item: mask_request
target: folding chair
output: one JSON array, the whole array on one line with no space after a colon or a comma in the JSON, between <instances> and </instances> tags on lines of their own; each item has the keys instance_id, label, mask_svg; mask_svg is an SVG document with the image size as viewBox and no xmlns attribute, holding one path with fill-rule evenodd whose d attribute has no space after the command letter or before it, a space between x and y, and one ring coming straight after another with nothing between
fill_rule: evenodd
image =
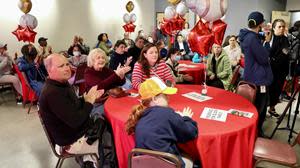
<instances>
[{"instance_id":1,"label":"folding chair","mask_svg":"<svg viewBox=\"0 0 300 168\"><path fill-rule=\"evenodd\" d=\"M13 83L0 83L0 96L4 103L5 102L6 102L4 94L3 96L4 93L2 92L5 92L7 90L12 90L12 91L15 95L16 97L17 95L17 94L12 84Z\"/></svg>"},{"instance_id":2,"label":"folding chair","mask_svg":"<svg viewBox=\"0 0 300 168\"><path fill-rule=\"evenodd\" d=\"M263 161L270 162L286 166L293 167L300 167L297 163L297 159L296 152L293 148L296 144L300 145L300 133L298 133L298 135L293 144L291 145L274 140L272 140L264 138L257 138L255 145L253 156L256 161L254 165L254 167L256 167L258 163L262 162Z\"/></svg>"},{"instance_id":3,"label":"folding chair","mask_svg":"<svg viewBox=\"0 0 300 168\"><path fill-rule=\"evenodd\" d=\"M164 152L150 150L146 149L135 148L129 153L128 158L128 168L151 168L155 167L160 168L181 168L181 162L177 156L176 155Z\"/></svg>"},{"instance_id":4,"label":"folding chair","mask_svg":"<svg viewBox=\"0 0 300 168\"><path fill-rule=\"evenodd\" d=\"M22 94L23 102L24 109L28 101L30 104L27 112L29 115L31 108L38 99L38 97L34 91L29 84L25 73L20 71L17 65L15 64L13 64L13 67L17 74L21 82L22 86L23 96Z\"/></svg>"},{"instance_id":5,"label":"folding chair","mask_svg":"<svg viewBox=\"0 0 300 168\"><path fill-rule=\"evenodd\" d=\"M97 158L97 167L99 164L98 157L96 153L92 153L76 154L71 154L66 151L63 148L61 152L62 153L58 153L55 148L55 144L56 145L51 135L48 131L45 125L44 124L43 119L42 119L40 111L38 111L39 116L40 120L41 123L44 131L47 137L49 143L52 150L52 151L58 159L56 166L56 168L61 168L63 163L65 159L69 158L73 158L80 157L86 155L91 155Z\"/></svg>"},{"instance_id":6,"label":"folding chair","mask_svg":"<svg viewBox=\"0 0 300 168\"><path fill-rule=\"evenodd\" d=\"M255 84L248 82L244 81L240 81L238 84L238 85L236 89L236 93L242 96L248 100L253 103L255 102L256 94L257 89Z\"/></svg>"},{"instance_id":7,"label":"folding chair","mask_svg":"<svg viewBox=\"0 0 300 168\"><path fill-rule=\"evenodd\" d=\"M80 87L79 88L79 95L82 95L84 91L85 87L84 74L86 67L87 69L87 64L85 63L81 64L77 67L75 74L73 85L76 86Z\"/></svg>"},{"instance_id":8,"label":"folding chair","mask_svg":"<svg viewBox=\"0 0 300 168\"><path fill-rule=\"evenodd\" d=\"M234 91L235 87L236 89L236 84L239 78L240 74L239 73L240 67L241 66L237 65L234 70L233 73L232 80L231 78L230 86L229 90L232 91Z\"/></svg>"}]
</instances>

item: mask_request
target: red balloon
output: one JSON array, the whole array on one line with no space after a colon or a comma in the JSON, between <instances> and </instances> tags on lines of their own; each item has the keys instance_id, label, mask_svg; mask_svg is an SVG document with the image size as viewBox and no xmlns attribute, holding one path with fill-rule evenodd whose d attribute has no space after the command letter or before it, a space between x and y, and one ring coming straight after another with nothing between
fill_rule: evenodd
<instances>
[{"instance_id":1,"label":"red balloon","mask_svg":"<svg viewBox=\"0 0 300 168\"><path fill-rule=\"evenodd\" d=\"M11 33L13 34L17 37L18 41L22 41L21 40L25 42L27 41L30 42L34 43L35 39L35 37L37 33L30 28L31 27L25 26L27 27L23 27L19 25L18 24L18 28L14 31Z\"/></svg>"},{"instance_id":2,"label":"red balloon","mask_svg":"<svg viewBox=\"0 0 300 168\"><path fill-rule=\"evenodd\" d=\"M131 22L129 23L128 23L124 25L123 26L123 27L126 33L127 32L134 32L136 26Z\"/></svg>"},{"instance_id":3,"label":"red balloon","mask_svg":"<svg viewBox=\"0 0 300 168\"><path fill-rule=\"evenodd\" d=\"M24 29L23 35L23 39L22 39L25 43L26 41L34 43L35 39L35 37L37 33L34 31L28 26L27 25Z\"/></svg>"},{"instance_id":4,"label":"red balloon","mask_svg":"<svg viewBox=\"0 0 300 168\"><path fill-rule=\"evenodd\" d=\"M214 38L213 34L209 29L206 23L205 25L200 19L194 28L193 28L189 34L188 39L189 44L192 51L200 54L203 56L208 55L210 49L214 42Z\"/></svg>"},{"instance_id":5,"label":"red balloon","mask_svg":"<svg viewBox=\"0 0 300 168\"><path fill-rule=\"evenodd\" d=\"M170 23L168 20L166 23L165 19L161 25L161 29L162 33L170 36L172 35L172 28Z\"/></svg>"},{"instance_id":6,"label":"red balloon","mask_svg":"<svg viewBox=\"0 0 300 168\"><path fill-rule=\"evenodd\" d=\"M219 44L217 45L222 45L222 43L226 29L227 25L226 23L219 19L219 20L213 22L212 33L213 31L214 37L214 43Z\"/></svg>"},{"instance_id":7,"label":"red balloon","mask_svg":"<svg viewBox=\"0 0 300 168\"><path fill-rule=\"evenodd\" d=\"M23 31L24 31L22 26L18 25L17 29L12 32L12 34L13 34L17 37L18 41L21 41L23 39L22 34L23 36Z\"/></svg>"}]
</instances>

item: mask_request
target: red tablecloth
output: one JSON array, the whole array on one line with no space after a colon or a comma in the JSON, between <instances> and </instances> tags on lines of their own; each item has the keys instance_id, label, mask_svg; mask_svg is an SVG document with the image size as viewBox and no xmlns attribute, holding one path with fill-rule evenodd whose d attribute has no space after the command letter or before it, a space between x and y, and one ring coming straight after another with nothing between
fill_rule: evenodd
<instances>
[{"instance_id":1,"label":"red tablecloth","mask_svg":"<svg viewBox=\"0 0 300 168\"><path fill-rule=\"evenodd\" d=\"M250 102L238 95L224 90L208 87L208 96L214 97L213 99L200 103L184 97L180 95L193 91L200 92L202 86L198 85L175 85L178 89L178 94L170 96L170 106L176 110L183 110L183 108L187 106L191 107L194 113L193 118L198 124L199 134L197 139L184 144L179 144L179 147L194 158L201 159L202 165L205 168L252 168L252 157L256 134L256 125L258 117L256 109ZM104 106L106 115L112 126L114 134L117 155L119 163L119 167L123 168L127 168L127 157L129 152L135 147L134 136L128 136L125 130L125 123L130 113L133 106L139 103L137 98L128 97L118 98L110 98L106 102ZM199 118L205 106L206 107L228 110L232 108L245 111L253 112L254 116L251 118L246 118L228 114L226 122L222 122L203 119Z\"/></svg>"},{"instance_id":2,"label":"red tablecloth","mask_svg":"<svg viewBox=\"0 0 300 168\"><path fill-rule=\"evenodd\" d=\"M202 63L193 63L192 61L186 60L180 60L179 63L181 65L188 65L189 67L180 66L180 70L181 69L179 73L189 74L189 75L193 77L193 79L192 83L199 84L203 84L204 79L204 75L205 65Z\"/></svg>"}]
</instances>

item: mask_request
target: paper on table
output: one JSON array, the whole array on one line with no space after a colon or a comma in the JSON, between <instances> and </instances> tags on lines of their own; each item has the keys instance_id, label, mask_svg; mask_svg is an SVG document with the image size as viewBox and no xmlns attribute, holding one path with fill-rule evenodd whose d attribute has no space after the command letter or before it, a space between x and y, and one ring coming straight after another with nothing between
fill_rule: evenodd
<instances>
[{"instance_id":1,"label":"paper on table","mask_svg":"<svg viewBox=\"0 0 300 168\"><path fill-rule=\"evenodd\" d=\"M227 114L228 114L227 111L218 109L209 108L205 107L200 117L201 118L206 119L219 121L224 122L226 122Z\"/></svg>"},{"instance_id":2,"label":"paper on table","mask_svg":"<svg viewBox=\"0 0 300 168\"><path fill-rule=\"evenodd\" d=\"M228 113L236 115L243 117L252 118L252 117L254 114L255 113L247 112L243 111L234 109L230 109L229 111L228 109Z\"/></svg>"},{"instance_id":3,"label":"paper on table","mask_svg":"<svg viewBox=\"0 0 300 168\"><path fill-rule=\"evenodd\" d=\"M191 92L187 93L181 95L188 98L189 98L196 101L201 102L212 99L212 97L206 96L196 92Z\"/></svg>"}]
</instances>

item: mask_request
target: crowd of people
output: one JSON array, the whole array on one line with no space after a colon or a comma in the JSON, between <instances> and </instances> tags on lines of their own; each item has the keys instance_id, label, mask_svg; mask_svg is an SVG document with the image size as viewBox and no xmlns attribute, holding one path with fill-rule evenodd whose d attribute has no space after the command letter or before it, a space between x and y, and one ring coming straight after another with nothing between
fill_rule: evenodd
<instances>
[{"instance_id":1,"label":"crowd of people","mask_svg":"<svg viewBox=\"0 0 300 168\"><path fill-rule=\"evenodd\" d=\"M98 153L98 140L89 145L85 136L86 131L98 120L105 120L105 114L103 106L108 96L109 90L118 87L138 90L141 97L141 102L139 106L135 107L126 124L128 134L135 134L136 146L142 148L148 148L171 153L182 156L174 143L179 142L185 142L197 137L197 123L191 119L193 112L187 107L182 113L175 113L173 109L168 106L167 94L176 94L176 83L192 84L193 77L187 74L180 74L178 70L179 60L190 60L198 63L202 61L207 64L207 85L229 90L233 72L237 66L241 66L240 74L242 79L257 85L255 105L259 114L258 131L258 136L264 136L263 125L266 115L268 105L268 112L273 116L278 117L275 107L278 102L287 75L289 71L289 59L288 54L289 42L285 32L285 21L277 18L272 24L272 30L264 32L264 36L260 36L260 32L264 26L264 15L259 12L252 12L247 19L248 28L241 29L238 36L232 35L226 37L223 44L214 44L209 55L201 57L200 53L192 53L187 42L188 24L182 34L178 33L174 44L168 44L167 37L160 32L159 27L153 35L146 37L141 30L135 40L131 39L129 33L124 33L124 38L116 41L113 45L106 32L99 34L97 44L90 49L84 42L82 37L75 36L72 44L66 52L55 53L53 48L47 44L47 38L43 37L39 38L37 48L32 44L26 44L21 49L22 56L14 60L7 54L7 45L0 44L0 83L12 83L18 94L17 99L21 102L22 92L22 84L13 70L14 63L20 71L24 72L30 86L40 98L39 103L41 114L47 128L52 135L56 144L62 147L69 146L68 153L83 153L87 151ZM87 65L84 74L85 93L79 98L72 87L74 83L77 67L83 64ZM83 158L89 163L96 158ZM183 158L183 165L189 165L188 161ZM299 21L294 24L300 28ZM245 60L245 66L240 63ZM154 123L147 123L150 119ZM150 140L145 143L145 138ZM158 124L158 127L151 127ZM164 142L160 144L154 142Z\"/></svg>"}]
</instances>

